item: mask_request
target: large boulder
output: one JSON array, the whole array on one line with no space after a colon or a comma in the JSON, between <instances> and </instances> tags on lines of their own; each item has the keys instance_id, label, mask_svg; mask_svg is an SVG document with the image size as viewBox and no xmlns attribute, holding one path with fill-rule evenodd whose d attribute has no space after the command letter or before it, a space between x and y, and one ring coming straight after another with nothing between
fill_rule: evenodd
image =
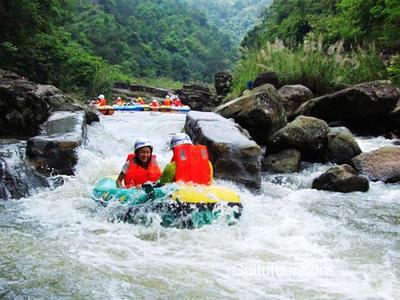
<instances>
[{"instance_id":1,"label":"large boulder","mask_svg":"<svg viewBox=\"0 0 400 300\"><path fill-rule=\"evenodd\" d=\"M287 149L280 152L267 156L264 160L262 166L262 170L272 173L291 173L300 171L301 161L301 152L296 149Z\"/></svg>"},{"instance_id":2,"label":"large boulder","mask_svg":"<svg viewBox=\"0 0 400 300\"><path fill-rule=\"evenodd\" d=\"M65 95L58 89L53 86L37 84L30 81L23 77L11 72L0 70L0 134L12 137L28 137L37 134L39 130L39 125L46 121L49 116L52 112L65 109L67 107L71 110L76 110L79 105L73 98ZM90 114L89 120L98 119L89 108L84 109Z\"/></svg>"},{"instance_id":3,"label":"large boulder","mask_svg":"<svg viewBox=\"0 0 400 300\"><path fill-rule=\"evenodd\" d=\"M231 89L233 80L233 77L231 73L227 71L222 71L215 74L215 90L216 88L217 95L221 95L224 96L228 95Z\"/></svg>"},{"instance_id":4,"label":"large boulder","mask_svg":"<svg viewBox=\"0 0 400 300\"><path fill-rule=\"evenodd\" d=\"M278 91L284 100L283 105L286 111L289 120L293 119L294 113L297 108L303 103L313 98L313 94L311 90L306 87L302 85L286 85L281 87Z\"/></svg>"},{"instance_id":5,"label":"large boulder","mask_svg":"<svg viewBox=\"0 0 400 300\"><path fill-rule=\"evenodd\" d=\"M232 118L250 133L251 137L260 145L266 145L272 134L287 124L285 110L283 106L283 99L275 88L271 84L266 84L246 93L245 95L241 97L228 102L217 107L214 111L227 118Z\"/></svg>"},{"instance_id":6,"label":"large boulder","mask_svg":"<svg viewBox=\"0 0 400 300\"><path fill-rule=\"evenodd\" d=\"M278 89L279 88L283 85L282 84L279 79L279 75L277 73L273 72L266 72L258 74L254 80L254 88L267 84L271 84L272 85L276 88Z\"/></svg>"},{"instance_id":7,"label":"large boulder","mask_svg":"<svg viewBox=\"0 0 400 300\"><path fill-rule=\"evenodd\" d=\"M314 189L332 191L346 193L359 191L363 192L367 192L369 188L369 184L368 180L364 177L357 175L357 173L350 165L346 165L335 166L329 169L323 174L314 180L312 184L312 188Z\"/></svg>"},{"instance_id":8,"label":"large boulder","mask_svg":"<svg viewBox=\"0 0 400 300\"><path fill-rule=\"evenodd\" d=\"M286 126L274 133L267 147L267 154L279 152L283 150L292 148L297 149L301 152L301 156L306 160L315 161L321 161L320 153L327 143L327 136L329 132L328 124L324 121L311 117L300 116Z\"/></svg>"},{"instance_id":9,"label":"large boulder","mask_svg":"<svg viewBox=\"0 0 400 300\"><path fill-rule=\"evenodd\" d=\"M198 84L184 84L182 89L176 91L183 104L190 106L192 110L203 111L211 111L215 107L215 103L212 101L216 98L212 94L210 90L207 86Z\"/></svg>"},{"instance_id":10,"label":"large boulder","mask_svg":"<svg viewBox=\"0 0 400 300\"><path fill-rule=\"evenodd\" d=\"M47 179L28 164L25 159L26 145L25 141L10 140L0 139L0 200L13 199L19 199L29 195L38 188L47 187L49 186Z\"/></svg>"},{"instance_id":11,"label":"large boulder","mask_svg":"<svg viewBox=\"0 0 400 300\"><path fill-rule=\"evenodd\" d=\"M260 188L261 182L261 177L260 173L261 169L260 154L261 148L253 141L249 137L246 131L232 121L224 118L214 113L200 112L190 111L187 117L185 125L185 130L191 137L194 143L206 145L208 149L210 158L214 168L214 177L239 183L251 188Z\"/></svg>"},{"instance_id":12,"label":"large boulder","mask_svg":"<svg viewBox=\"0 0 400 300\"><path fill-rule=\"evenodd\" d=\"M344 127L332 127L334 128L329 128L329 132L327 136L328 140L327 144L322 151L325 162L333 162L338 164L349 163L353 157L357 156L362 152L352 133L348 129Z\"/></svg>"},{"instance_id":13,"label":"large boulder","mask_svg":"<svg viewBox=\"0 0 400 300\"><path fill-rule=\"evenodd\" d=\"M302 115L311 116L322 119L329 122L341 120L354 122L370 124L372 120L378 119L387 116L389 112L395 108L396 104L400 98L400 91L395 85L388 81L383 80L364 83L353 86L340 91L310 100L302 104L295 112L296 116Z\"/></svg>"},{"instance_id":14,"label":"large boulder","mask_svg":"<svg viewBox=\"0 0 400 300\"><path fill-rule=\"evenodd\" d=\"M118 82L114 84L112 91L114 96L121 96L125 98L135 98L140 96L143 97L150 97L163 98L169 94L173 94L173 91L165 89L148 86L137 84L131 84L122 82Z\"/></svg>"},{"instance_id":15,"label":"large boulder","mask_svg":"<svg viewBox=\"0 0 400 300\"><path fill-rule=\"evenodd\" d=\"M85 138L86 126L86 120L84 111L76 112L54 112L45 123L41 125L41 134L28 140L27 145L26 153L36 167L37 170L46 175L55 174L59 174L70 175L74 174L74 168L78 158L76 152L77 148L81 145Z\"/></svg>"},{"instance_id":16,"label":"large boulder","mask_svg":"<svg viewBox=\"0 0 400 300\"><path fill-rule=\"evenodd\" d=\"M362 153L351 160L356 170L368 176L371 180L376 181L381 181L389 183L394 182L400 181L400 147L392 146L394 147L383 147L379 149L366 153Z\"/></svg>"}]
</instances>

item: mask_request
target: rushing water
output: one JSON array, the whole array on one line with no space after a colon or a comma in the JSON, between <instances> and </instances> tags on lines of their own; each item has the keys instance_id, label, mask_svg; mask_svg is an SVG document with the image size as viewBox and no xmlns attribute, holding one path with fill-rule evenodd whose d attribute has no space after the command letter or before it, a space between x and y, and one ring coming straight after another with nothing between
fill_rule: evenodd
<instances>
[{"instance_id":1,"label":"rushing water","mask_svg":"<svg viewBox=\"0 0 400 300\"><path fill-rule=\"evenodd\" d=\"M154 142L156 154L161 165L165 165L172 156L167 147L170 135L181 130L185 119L183 114L119 113L102 118L101 123L88 127L88 141L79 151L79 160L74 177L64 177L65 184L55 189L45 189L31 197L16 201L0 202L0 299L56 299L65 298L88 299L178 298L320 299L400 299L400 184L370 183L370 192L345 194L313 190L309 187L313 179L327 169L328 165L304 165L303 172L287 175L264 175L261 193L256 194L227 182L218 182L236 190L240 195L244 207L242 217L237 225L231 226L221 223L206 226L195 230L163 228L155 222L149 227L110 221L113 208L98 207L90 197L90 189L99 177L118 173L136 138L146 136ZM392 143L382 138L358 140L363 151L369 151Z\"/></svg>"}]
</instances>

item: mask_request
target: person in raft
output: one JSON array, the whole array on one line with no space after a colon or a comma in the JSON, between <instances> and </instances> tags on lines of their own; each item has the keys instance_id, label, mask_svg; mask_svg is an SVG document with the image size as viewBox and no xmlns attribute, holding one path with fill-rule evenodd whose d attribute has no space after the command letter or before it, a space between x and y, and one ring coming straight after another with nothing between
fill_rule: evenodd
<instances>
[{"instance_id":1,"label":"person in raft","mask_svg":"<svg viewBox=\"0 0 400 300\"><path fill-rule=\"evenodd\" d=\"M213 178L213 168L211 163L209 160L207 148L203 145L194 145L188 135L184 133L177 133L171 138L170 145L170 149L173 150L173 156L170 163L165 167L159 181L159 185L163 185L167 183L176 182L180 182L209 185L212 184Z\"/></svg>"},{"instance_id":2,"label":"person in raft","mask_svg":"<svg viewBox=\"0 0 400 300\"><path fill-rule=\"evenodd\" d=\"M156 156L152 154L153 150L153 146L148 140L144 139L138 139L134 145L134 153L128 154L126 161L116 181L118 187L121 188L125 187L126 188L139 187L143 184L149 181L151 182L155 182L159 179L161 175L161 171L158 165L156 160ZM123 186L122 181L125 181Z\"/></svg>"},{"instance_id":3,"label":"person in raft","mask_svg":"<svg viewBox=\"0 0 400 300\"><path fill-rule=\"evenodd\" d=\"M105 96L102 94L101 93L98 97L98 99L95 104L98 106L106 106L107 104L106 99L105 101Z\"/></svg>"}]
</instances>

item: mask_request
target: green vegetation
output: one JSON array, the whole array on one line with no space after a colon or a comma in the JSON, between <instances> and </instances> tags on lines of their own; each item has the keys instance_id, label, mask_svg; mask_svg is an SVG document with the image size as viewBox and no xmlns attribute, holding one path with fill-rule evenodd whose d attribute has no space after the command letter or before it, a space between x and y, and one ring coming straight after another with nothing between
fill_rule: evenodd
<instances>
[{"instance_id":1,"label":"green vegetation","mask_svg":"<svg viewBox=\"0 0 400 300\"><path fill-rule=\"evenodd\" d=\"M269 71L276 71L284 83L298 83L306 85L314 91L317 95L337 89L346 85L372 80L390 78L399 83L399 61L398 56L393 56L388 70L379 58L382 53L387 54L397 53L400 49L400 33L399 29L400 7L397 0L324 0L320 1L304 0L295 0L281 1L275 0L270 7L265 10L262 23L254 28L242 41L243 53L242 59L237 63L234 69L235 82L234 87L234 94L238 95L243 91L247 80L252 79L259 73Z\"/></svg>"},{"instance_id":2,"label":"green vegetation","mask_svg":"<svg viewBox=\"0 0 400 300\"><path fill-rule=\"evenodd\" d=\"M228 67L234 57L234 53L231 40L208 23L203 14L189 11L188 7L179 0L161 0L157 1L143 0L14 0L0 2L0 67L14 71L40 83L53 84L65 91L72 92L83 91L88 95L96 94L100 90L104 91L116 81L128 81L135 77L159 78L164 77L177 81L208 81L212 79L215 72Z\"/></svg>"},{"instance_id":3,"label":"green vegetation","mask_svg":"<svg viewBox=\"0 0 400 300\"><path fill-rule=\"evenodd\" d=\"M182 0L185 2L190 4L194 9L203 11L207 16L208 22L218 27L223 32L227 34L235 43L235 45L240 43L245 34L259 21L261 14L265 8L272 0Z\"/></svg>"},{"instance_id":4,"label":"green vegetation","mask_svg":"<svg viewBox=\"0 0 400 300\"><path fill-rule=\"evenodd\" d=\"M238 62L234 69L234 89L232 93L235 96L240 95L246 87L246 83L249 79L254 78L260 73L268 71L277 72L280 76L280 80L286 84L301 84L306 86L313 90L316 95L319 95L336 90L350 84L378 79L383 79L387 77L387 73L374 48L367 50L358 49L350 52L345 52L340 42L333 45L326 51L323 50L322 44L314 43L306 43L293 49L284 46L282 42L277 41L274 44L266 43L262 49L253 50L245 53L246 58Z\"/></svg>"},{"instance_id":5,"label":"green vegetation","mask_svg":"<svg viewBox=\"0 0 400 300\"><path fill-rule=\"evenodd\" d=\"M137 84L145 85L155 87L160 87L171 90L175 90L179 89L183 87L183 83L166 77L159 77L155 78L137 78L133 79L132 83Z\"/></svg>"}]
</instances>

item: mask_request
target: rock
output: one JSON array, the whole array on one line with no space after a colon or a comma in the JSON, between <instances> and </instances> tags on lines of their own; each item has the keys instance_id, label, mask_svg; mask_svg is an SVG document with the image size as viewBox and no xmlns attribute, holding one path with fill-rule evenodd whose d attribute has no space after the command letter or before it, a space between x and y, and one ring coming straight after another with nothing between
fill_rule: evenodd
<instances>
[{"instance_id":1,"label":"rock","mask_svg":"<svg viewBox=\"0 0 400 300\"><path fill-rule=\"evenodd\" d=\"M258 189L261 185L261 177L260 173L261 169L260 156L261 148L253 141L249 137L246 131L232 121L224 118L214 113L199 112L191 111L187 117L185 125L185 130L191 137L194 143L206 145L208 149L210 158L214 168L214 176L221 179L228 180L245 185L245 186Z\"/></svg>"},{"instance_id":2,"label":"rock","mask_svg":"<svg viewBox=\"0 0 400 300\"><path fill-rule=\"evenodd\" d=\"M17 199L31 195L33 191L39 188L48 187L49 184L46 178L34 170L25 160L26 142L14 140L6 140L0 140L0 200Z\"/></svg>"},{"instance_id":3,"label":"rock","mask_svg":"<svg viewBox=\"0 0 400 300\"><path fill-rule=\"evenodd\" d=\"M288 119L292 119L295 111L301 104L313 98L313 93L306 87L302 85L286 85L281 88L278 91L284 100L283 104L287 114Z\"/></svg>"},{"instance_id":4,"label":"rock","mask_svg":"<svg viewBox=\"0 0 400 300\"><path fill-rule=\"evenodd\" d=\"M370 124L372 120L384 117L395 108L397 102L400 98L400 90L393 84L389 81L374 81L356 85L334 93L310 100L302 104L295 112L296 116L302 115L311 116L322 119L329 122L339 120Z\"/></svg>"},{"instance_id":5,"label":"rock","mask_svg":"<svg viewBox=\"0 0 400 300\"><path fill-rule=\"evenodd\" d=\"M400 130L400 105L394 109L394 110L389 113L389 121L391 124L393 129Z\"/></svg>"},{"instance_id":6,"label":"rock","mask_svg":"<svg viewBox=\"0 0 400 300\"><path fill-rule=\"evenodd\" d=\"M329 132L329 127L325 121L310 117L300 116L286 126L274 133L267 147L267 153L274 153L282 151L282 150L294 148L299 150L303 159L311 161L320 161L320 153L327 143L327 136Z\"/></svg>"},{"instance_id":7,"label":"rock","mask_svg":"<svg viewBox=\"0 0 400 300\"><path fill-rule=\"evenodd\" d=\"M367 153L363 153L359 155L352 159L352 162L355 167L355 169L361 173L366 174L371 180L376 181L382 181L387 183L396 182L400 181L400 147L392 146L390 147L383 147L379 149Z\"/></svg>"},{"instance_id":8,"label":"rock","mask_svg":"<svg viewBox=\"0 0 400 300\"><path fill-rule=\"evenodd\" d=\"M143 97L155 97L163 99L166 95L175 93L174 92L166 89L159 88L147 86L136 84L132 84L121 82L119 82L114 84L112 91L113 95L121 96L125 98L128 97L136 98L140 96Z\"/></svg>"},{"instance_id":9,"label":"rock","mask_svg":"<svg viewBox=\"0 0 400 300\"><path fill-rule=\"evenodd\" d=\"M363 192L367 192L369 189L369 184L368 180L364 177L358 176L355 170L349 165L345 164L345 165L336 166L329 169L323 174L314 180L312 184L313 189L339 192L346 193L359 191Z\"/></svg>"},{"instance_id":10,"label":"rock","mask_svg":"<svg viewBox=\"0 0 400 300\"><path fill-rule=\"evenodd\" d=\"M301 152L296 149L287 149L278 153L272 154L265 158L262 166L262 170L273 173L288 173L297 172L300 170L301 162Z\"/></svg>"},{"instance_id":11,"label":"rock","mask_svg":"<svg viewBox=\"0 0 400 300\"><path fill-rule=\"evenodd\" d=\"M205 111L211 111L215 106L213 101L215 97L211 93L208 87L203 85L195 84L184 84L182 89L176 91L180 98L183 104L190 106L192 110Z\"/></svg>"},{"instance_id":12,"label":"rock","mask_svg":"<svg viewBox=\"0 0 400 300\"><path fill-rule=\"evenodd\" d=\"M254 88L261 86L265 84L270 84L274 86L276 88L280 88L282 85L279 79L279 75L277 73L273 72L266 72L258 74L254 80Z\"/></svg>"},{"instance_id":13,"label":"rock","mask_svg":"<svg viewBox=\"0 0 400 300\"><path fill-rule=\"evenodd\" d=\"M53 86L37 84L30 81L23 77L21 77L14 73L0 70L0 134L5 136L14 137L29 137L38 133L39 129L39 125L46 121L51 112L59 110L61 106L67 106L74 110L78 105L74 99L65 95L58 89ZM91 120L97 119L92 114Z\"/></svg>"},{"instance_id":14,"label":"rock","mask_svg":"<svg viewBox=\"0 0 400 300\"><path fill-rule=\"evenodd\" d=\"M228 95L230 91L232 86L233 78L232 74L228 71L223 71L215 74L215 90L216 88L217 95L221 95L224 96Z\"/></svg>"},{"instance_id":15,"label":"rock","mask_svg":"<svg viewBox=\"0 0 400 300\"><path fill-rule=\"evenodd\" d=\"M272 134L287 124L285 111L283 105L283 99L274 87L270 84L266 84L248 92L243 96L218 106L214 111L227 118L232 118L250 133L251 137L260 145L266 145Z\"/></svg>"},{"instance_id":16,"label":"rock","mask_svg":"<svg viewBox=\"0 0 400 300\"><path fill-rule=\"evenodd\" d=\"M343 127L336 127L332 128L329 128L329 132L327 136L328 142L326 146L322 151L326 162L333 162L339 164L350 163L351 159L361 153L361 150L359 146L351 132L347 128Z\"/></svg>"},{"instance_id":17,"label":"rock","mask_svg":"<svg viewBox=\"0 0 400 300\"><path fill-rule=\"evenodd\" d=\"M84 111L78 111L76 112L54 112L45 123L41 125L41 134L28 140L26 153L35 165L37 170L46 175L55 174L74 175L74 167L77 161L76 149L81 145L85 137L86 122Z\"/></svg>"}]
</instances>

